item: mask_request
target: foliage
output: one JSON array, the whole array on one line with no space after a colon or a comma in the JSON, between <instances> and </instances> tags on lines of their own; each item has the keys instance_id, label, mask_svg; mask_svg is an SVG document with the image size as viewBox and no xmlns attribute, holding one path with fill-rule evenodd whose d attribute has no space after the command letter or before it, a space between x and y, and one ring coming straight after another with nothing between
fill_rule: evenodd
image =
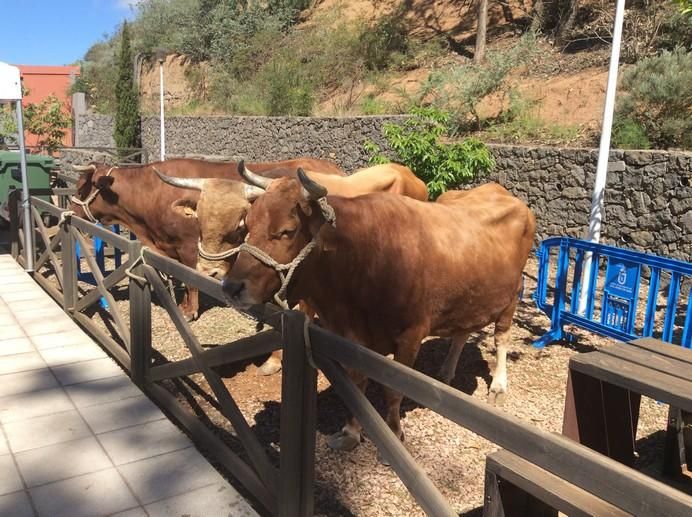
<instances>
[{"instance_id":1,"label":"foliage","mask_svg":"<svg viewBox=\"0 0 692 517\"><path fill-rule=\"evenodd\" d=\"M66 112L64 107L60 100L54 95L49 95L38 104L31 104L27 105L24 111L24 117L25 129L30 133L38 137L38 146L46 150L51 153L63 145L63 141L67 129L70 128L72 123L70 114Z\"/></svg>"},{"instance_id":2,"label":"foliage","mask_svg":"<svg viewBox=\"0 0 692 517\"><path fill-rule=\"evenodd\" d=\"M130 43L130 37L127 22L124 22L122 30L118 70L118 78L115 89L116 107L114 137L117 147L122 148L136 147L139 142L139 109L138 96L134 82L133 73L133 58Z\"/></svg>"},{"instance_id":3,"label":"foliage","mask_svg":"<svg viewBox=\"0 0 692 517\"><path fill-rule=\"evenodd\" d=\"M0 146L13 144L16 142L17 128L15 116L10 104L0 104Z\"/></svg>"},{"instance_id":4,"label":"foliage","mask_svg":"<svg viewBox=\"0 0 692 517\"><path fill-rule=\"evenodd\" d=\"M626 70L622 77L621 87L624 92L618 98L616 114L616 126L625 127L627 121L638 124L643 130L650 142L657 148L677 147L692 148L692 87L692 52L679 49L672 52L665 51L658 56L644 59L634 66Z\"/></svg>"},{"instance_id":5,"label":"foliage","mask_svg":"<svg viewBox=\"0 0 692 517\"><path fill-rule=\"evenodd\" d=\"M369 70L380 70L388 68L393 59L403 64L410 50L408 34L409 34L409 25L406 20L404 3L392 12L380 18L376 23L362 31L360 35L360 44L365 65Z\"/></svg>"},{"instance_id":6,"label":"foliage","mask_svg":"<svg viewBox=\"0 0 692 517\"><path fill-rule=\"evenodd\" d=\"M684 15L692 15L692 0L673 0L678 4L680 11L680 13Z\"/></svg>"},{"instance_id":7,"label":"foliage","mask_svg":"<svg viewBox=\"0 0 692 517\"><path fill-rule=\"evenodd\" d=\"M526 33L516 45L504 51L487 52L484 64L456 65L444 72L432 74L420 93L422 98L429 97L434 106L452 115L452 128L455 133L468 127L470 122L479 130L482 126L482 120L478 110L479 103L487 96L506 88L506 80L509 73L515 68L526 63L535 53L536 37L531 33Z\"/></svg>"},{"instance_id":8,"label":"foliage","mask_svg":"<svg viewBox=\"0 0 692 517\"><path fill-rule=\"evenodd\" d=\"M645 129L638 123L629 119L623 119L614 124L612 137L613 143L613 147L624 149L651 149L651 143L647 137Z\"/></svg>"},{"instance_id":9,"label":"foliage","mask_svg":"<svg viewBox=\"0 0 692 517\"><path fill-rule=\"evenodd\" d=\"M494 166L494 161L488 148L481 142L475 139L467 139L460 142L445 143L440 140L447 134L447 129L450 118L448 114L433 108L416 108L411 111L411 116L401 125L390 123L383 125L383 134L395 154L397 160L411 168L426 184L432 198L436 198L448 189L470 182L479 175L488 173ZM388 161L377 144L367 141L364 145L365 151L371 155L370 163L384 163Z\"/></svg>"}]
</instances>

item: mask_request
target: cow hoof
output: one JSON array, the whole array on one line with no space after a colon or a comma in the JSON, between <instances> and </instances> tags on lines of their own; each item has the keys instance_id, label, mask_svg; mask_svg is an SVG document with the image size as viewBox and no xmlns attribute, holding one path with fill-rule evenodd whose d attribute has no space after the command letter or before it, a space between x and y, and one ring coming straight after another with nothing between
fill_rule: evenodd
<instances>
[{"instance_id":1,"label":"cow hoof","mask_svg":"<svg viewBox=\"0 0 692 517\"><path fill-rule=\"evenodd\" d=\"M327 438L327 444L331 449L343 451L351 451L360 444L360 434L356 435L346 430L342 430L336 433L335 433Z\"/></svg>"},{"instance_id":2,"label":"cow hoof","mask_svg":"<svg viewBox=\"0 0 692 517\"><path fill-rule=\"evenodd\" d=\"M491 390L489 391L487 401L492 405L498 407L502 407L506 399L506 391L494 391L491 386Z\"/></svg>"},{"instance_id":3,"label":"cow hoof","mask_svg":"<svg viewBox=\"0 0 692 517\"><path fill-rule=\"evenodd\" d=\"M263 376L269 376L279 372L281 369L281 361L275 361L270 358L263 364L258 368L258 373Z\"/></svg>"},{"instance_id":4,"label":"cow hoof","mask_svg":"<svg viewBox=\"0 0 692 517\"><path fill-rule=\"evenodd\" d=\"M188 313L183 312L183 318L184 316L186 322L190 322L194 321L198 319L198 312Z\"/></svg>"}]
</instances>

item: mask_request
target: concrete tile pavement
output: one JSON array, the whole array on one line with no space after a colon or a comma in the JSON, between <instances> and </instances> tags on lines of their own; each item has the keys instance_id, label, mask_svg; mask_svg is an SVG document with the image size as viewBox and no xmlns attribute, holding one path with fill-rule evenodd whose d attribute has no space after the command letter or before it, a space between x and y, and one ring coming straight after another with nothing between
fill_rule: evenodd
<instances>
[{"instance_id":1,"label":"concrete tile pavement","mask_svg":"<svg viewBox=\"0 0 692 517\"><path fill-rule=\"evenodd\" d=\"M53 302L9 256L0 254L0 473L0 517L120 515L124 517L155 515L225 516L256 515L253 509L218 473L194 447L187 437L136 387L119 367Z\"/></svg>"}]
</instances>

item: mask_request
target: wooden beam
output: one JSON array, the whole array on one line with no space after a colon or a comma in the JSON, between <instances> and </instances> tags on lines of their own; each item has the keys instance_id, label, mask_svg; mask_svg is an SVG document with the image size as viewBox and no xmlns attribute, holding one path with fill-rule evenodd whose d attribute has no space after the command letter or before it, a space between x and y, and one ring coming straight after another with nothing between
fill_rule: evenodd
<instances>
[{"instance_id":1,"label":"wooden beam","mask_svg":"<svg viewBox=\"0 0 692 517\"><path fill-rule=\"evenodd\" d=\"M388 359L311 324L310 333L313 350L318 354L337 361L350 368L355 368L374 380L400 392L426 407L548 471L592 493L632 514L640 515L663 514L674 516L688 516L692 507L692 497L674 489L566 438L553 435L522 422L499 410L458 391L438 381Z\"/></svg>"}]
</instances>

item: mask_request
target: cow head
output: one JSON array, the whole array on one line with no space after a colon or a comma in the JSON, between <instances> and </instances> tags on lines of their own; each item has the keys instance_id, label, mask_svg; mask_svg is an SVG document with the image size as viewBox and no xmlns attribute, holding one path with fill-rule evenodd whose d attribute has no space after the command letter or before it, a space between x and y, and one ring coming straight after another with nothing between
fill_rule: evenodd
<instances>
[{"instance_id":1,"label":"cow head","mask_svg":"<svg viewBox=\"0 0 692 517\"><path fill-rule=\"evenodd\" d=\"M299 181L291 178L282 178L272 181L264 195L258 198L249 210L245 220L248 233L247 243L266 254L279 264L290 264L312 240L325 222L325 218L316 201L327 195L327 189L309 179L302 169L298 169ZM252 305L269 301L282 285L276 271L247 252L241 252L236 261L224 280L224 290L232 303L246 308Z\"/></svg>"},{"instance_id":2,"label":"cow head","mask_svg":"<svg viewBox=\"0 0 692 517\"><path fill-rule=\"evenodd\" d=\"M181 197L171 204L173 211L184 217L197 219L199 225L200 243L204 251L210 254L220 254L240 245L245 235L244 219L250 207L250 203L265 191L260 188L232 180L207 178L179 178L167 176L154 169L158 176L165 182L172 186L199 191ZM212 260L199 256L197 264L198 271L213 277L220 278L225 275L235 258Z\"/></svg>"},{"instance_id":3,"label":"cow head","mask_svg":"<svg viewBox=\"0 0 692 517\"><path fill-rule=\"evenodd\" d=\"M73 166L74 170L79 172L79 178L76 184L76 193L74 197L83 202L88 201L88 209L95 219L101 220L109 215L111 207L117 202L117 195L111 191L114 179L109 173L112 168L106 164L93 162L85 166ZM70 205L70 210L74 211L77 216L84 218L88 218L83 204L77 203L73 199Z\"/></svg>"}]
</instances>

